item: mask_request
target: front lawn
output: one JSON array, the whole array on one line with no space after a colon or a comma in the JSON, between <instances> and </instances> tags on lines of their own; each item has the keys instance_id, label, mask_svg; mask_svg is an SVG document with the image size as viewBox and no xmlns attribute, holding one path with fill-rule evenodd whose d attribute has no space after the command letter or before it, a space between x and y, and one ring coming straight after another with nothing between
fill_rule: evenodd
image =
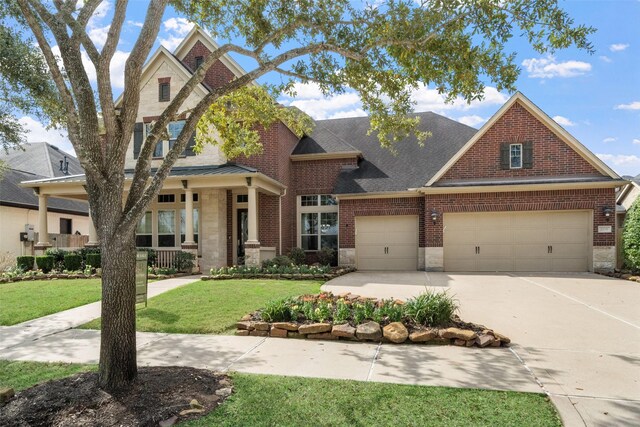
<instances>
[{"instance_id":1,"label":"front lawn","mask_svg":"<svg viewBox=\"0 0 640 427\"><path fill-rule=\"evenodd\" d=\"M0 284L0 325L8 326L97 301L101 298L101 288L100 279L58 279L56 280L24 281Z\"/></svg>"},{"instance_id":2,"label":"front lawn","mask_svg":"<svg viewBox=\"0 0 640 427\"><path fill-rule=\"evenodd\" d=\"M304 294L314 294L320 291L321 281L258 280L221 280L219 281L199 281L164 293L149 300L148 307L137 309L137 330L149 332L208 334L232 334L235 330L235 324L243 316L262 307L269 301L276 299ZM96 319L80 327L86 329L100 329L100 319Z\"/></svg>"},{"instance_id":3,"label":"front lawn","mask_svg":"<svg viewBox=\"0 0 640 427\"><path fill-rule=\"evenodd\" d=\"M483 426L509 425L530 426L561 426L561 422L555 409L546 396L540 394L432 387L290 377L237 374L232 374L234 389L234 394L217 409L203 418L182 424L186 426L346 426L401 425L458 426L464 425ZM0 386L9 386L19 389L53 378L60 378L82 370L97 369L92 366L0 361ZM183 396L186 403L190 396Z\"/></svg>"}]
</instances>

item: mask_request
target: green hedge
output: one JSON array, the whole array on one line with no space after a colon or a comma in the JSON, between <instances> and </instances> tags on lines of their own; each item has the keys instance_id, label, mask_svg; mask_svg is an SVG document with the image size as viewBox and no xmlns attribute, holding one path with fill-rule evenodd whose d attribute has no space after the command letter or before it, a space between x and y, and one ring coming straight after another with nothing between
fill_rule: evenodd
<instances>
[{"instance_id":1,"label":"green hedge","mask_svg":"<svg viewBox=\"0 0 640 427\"><path fill-rule=\"evenodd\" d=\"M35 257L33 256L18 256L16 260L17 266L18 267L24 271L28 271L33 269Z\"/></svg>"},{"instance_id":2,"label":"green hedge","mask_svg":"<svg viewBox=\"0 0 640 427\"><path fill-rule=\"evenodd\" d=\"M637 199L626 213L624 224L623 239L623 246L625 263L627 267L636 270L640 269L640 199Z\"/></svg>"},{"instance_id":3,"label":"green hedge","mask_svg":"<svg viewBox=\"0 0 640 427\"><path fill-rule=\"evenodd\" d=\"M86 256L86 260L85 264L90 266L94 268L101 268L101 254L99 253L87 253Z\"/></svg>"},{"instance_id":4,"label":"green hedge","mask_svg":"<svg viewBox=\"0 0 640 427\"><path fill-rule=\"evenodd\" d=\"M81 255L71 253L64 255L64 269L68 271L76 271L81 269L82 265L82 259Z\"/></svg>"},{"instance_id":5,"label":"green hedge","mask_svg":"<svg viewBox=\"0 0 640 427\"><path fill-rule=\"evenodd\" d=\"M43 256L37 256L36 258L36 262L38 269L41 269L44 273L48 273L53 269L54 263L54 257L52 256L45 255Z\"/></svg>"}]
</instances>

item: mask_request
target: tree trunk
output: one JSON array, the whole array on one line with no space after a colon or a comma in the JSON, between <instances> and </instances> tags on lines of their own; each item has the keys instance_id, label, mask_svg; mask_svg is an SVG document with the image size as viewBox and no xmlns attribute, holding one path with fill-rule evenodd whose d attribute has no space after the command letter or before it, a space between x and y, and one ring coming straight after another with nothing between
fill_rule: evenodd
<instances>
[{"instance_id":1,"label":"tree trunk","mask_svg":"<svg viewBox=\"0 0 640 427\"><path fill-rule=\"evenodd\" d=\"M121 389L131 384L137 374L135 320L135 266L136 258L135 233L127 236L104 235L101 243L102 257L102 316L99 373L99 385L103 390L112 391Z\"/></svg>"}]
</instances>

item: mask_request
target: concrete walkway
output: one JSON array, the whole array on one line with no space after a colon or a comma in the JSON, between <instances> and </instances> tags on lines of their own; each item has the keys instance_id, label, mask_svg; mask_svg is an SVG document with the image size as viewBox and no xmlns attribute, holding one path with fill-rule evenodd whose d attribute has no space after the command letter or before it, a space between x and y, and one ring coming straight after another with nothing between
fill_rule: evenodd
<instances>
[{"instance_id":1,"label":"concrete walkway","mask_svg":"<svg viewBox=\"0 0 640 427\"><path fill-rule=\"evenodd\" d=\"M365 296L407 298L420 294L426 286L434 290L448 290L460 303L462 319L485 325L512 338L511 350L531 371L558 408L567 426L603 426L640 425L640 284L588 273L568 274L481 274L414 272L372 273L358 272L329 281L323 286L323 290L339 293L347 291Z\"/></svg>"}]
</instances>

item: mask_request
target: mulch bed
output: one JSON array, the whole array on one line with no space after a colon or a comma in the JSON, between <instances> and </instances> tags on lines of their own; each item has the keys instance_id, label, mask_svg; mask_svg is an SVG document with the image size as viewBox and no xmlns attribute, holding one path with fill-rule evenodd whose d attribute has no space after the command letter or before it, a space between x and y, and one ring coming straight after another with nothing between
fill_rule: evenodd
<instances>
[{"instance_id":1,"label":"mulch bed","mask_svg":"<svg viewBox=\"0 0 640 427\"><path fill-rule=\"evenodd\" d=\"M230 391L231 383L229 378L207 370L184 367L148 367L138 369L138 376L133 385L128 390L111 394L105 392L97 387L98 373L83 373L60 380L50 381L22 391L0 409L0 426L146 426L171 425L175 423L202 417L222 403ZM191 403L194 398L204 411L180 415L181 411L192 409Z\"/></svg>"}]
</instances>

